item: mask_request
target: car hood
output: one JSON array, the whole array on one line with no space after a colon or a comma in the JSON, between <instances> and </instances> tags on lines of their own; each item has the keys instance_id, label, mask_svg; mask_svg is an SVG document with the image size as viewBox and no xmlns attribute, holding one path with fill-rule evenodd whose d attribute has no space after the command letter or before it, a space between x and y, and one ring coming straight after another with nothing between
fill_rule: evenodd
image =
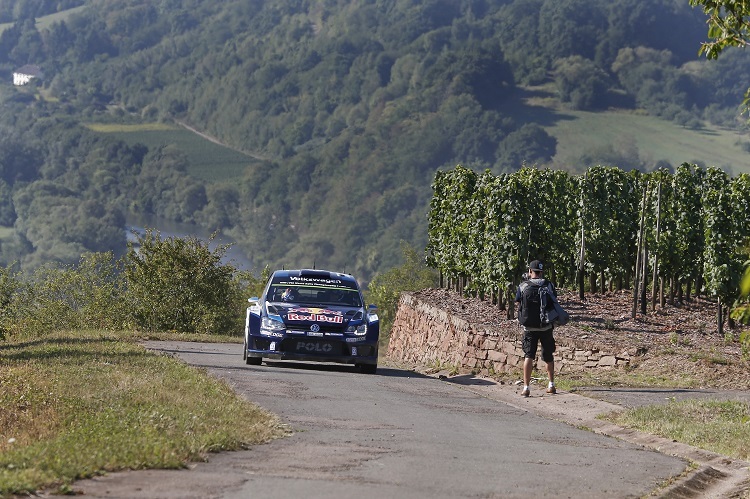
<instances>
[{"instance_id":1,"label":"car hood","mask_svg":"<svg viewBox=\"0 0 750 499\"><path fill-rule=\"evenodd\" d=\"M359 307L353 307L322 305L294 304L278 303L274 302L267 305L268 313L279 316L287 326L300 325L307 325L315 323L346 327L352 321L360 321L364 319L364 309Z\"/></svg>"}]
</instances>

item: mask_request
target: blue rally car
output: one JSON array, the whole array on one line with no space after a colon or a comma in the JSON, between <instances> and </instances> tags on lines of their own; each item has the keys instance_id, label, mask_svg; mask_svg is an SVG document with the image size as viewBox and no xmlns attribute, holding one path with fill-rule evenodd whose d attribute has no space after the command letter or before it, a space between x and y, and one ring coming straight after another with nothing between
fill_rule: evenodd
<instances>
[{"instance_id":1,"label":"blue rally car","mask_svg":"<svg viewBox=\"0 0 750 499\"><path fill-rule=\"evenodd\" d=\"M346 363L358 366L363 373L374 374L377 370L379 330L379 322L374 304L365 309L359 284L351 275L321 270L278 270L273 273L261 296L250 298L246 316L243 358L248 365L260 365L263 358L274 359Z\"/></svg>"}]
</instances>

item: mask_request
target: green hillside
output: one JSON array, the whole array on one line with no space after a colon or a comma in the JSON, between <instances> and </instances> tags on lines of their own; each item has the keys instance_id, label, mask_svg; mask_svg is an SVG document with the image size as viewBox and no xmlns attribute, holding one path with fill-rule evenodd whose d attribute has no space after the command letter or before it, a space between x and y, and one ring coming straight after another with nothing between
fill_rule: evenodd
<instances>
[{"instance_id":1,"label":"green hillside","mask_svg":"<svg viewBox=\"0 0 750 499\"><path fill-rule=\"evenodd\" d=\"M693 160L743 171L745 143L730 131L737 126L737 109L750 76L750 55L742 51L727 52L717 62L697 59L698 44L706 37L705 17L686 2L670 0L538 0L351 0L309 1L97 0L46 25L26 19L0 35L0 73L33 62L44 69L45 78L22 90L1 89L4 111L0 117L0 225L16 227L14 242L0 246L0 260L32 266L48 260L74 262L81 251L122 250L123 241L116 227L128 212L229 232L260 267L310 265L346 269L366 280L400 262L402 239L421 249L426 244L426 219L435 172L461 165L498 174L516 171L524 164L550 165L574 171L599 163L646 170ZM189 123L199 134L181 130L110 129L106 134L80 125L96 123L127 125L141 123ZM20 0L15 5L38 10L39 2ZM0 2L0 19L14 15Z\"/></svg>"}]
</instances>

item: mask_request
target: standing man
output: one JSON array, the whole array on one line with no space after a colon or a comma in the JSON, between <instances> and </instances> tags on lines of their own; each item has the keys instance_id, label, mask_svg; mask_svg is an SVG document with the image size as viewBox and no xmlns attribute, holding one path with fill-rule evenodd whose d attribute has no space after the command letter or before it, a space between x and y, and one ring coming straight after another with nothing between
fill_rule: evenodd
<instances>
[{"instance_id":1,"label":"standing man","mask_svg":"<svg viewBox=\"0 0 750 499\"><path fill-rule=\"evenodd\" d=\"M524 387L521 393L524 397L530 396L530 383L533 366L537 351L538 344L541 343L542 349L542 358L546 364L549 379L549 383L546 393L555 394L556 390L554 383L554 360L555 342L553 336L554 325L543 318L539 288L546 287L548 291L556 295L554 285L543 277L543 263L537 259L529 263L529 271L530 277L518 286L515 302L519 303L518 320L524 331L522 346L524 353L524 362L523 369Z\"/></svg>"}]
</instances>

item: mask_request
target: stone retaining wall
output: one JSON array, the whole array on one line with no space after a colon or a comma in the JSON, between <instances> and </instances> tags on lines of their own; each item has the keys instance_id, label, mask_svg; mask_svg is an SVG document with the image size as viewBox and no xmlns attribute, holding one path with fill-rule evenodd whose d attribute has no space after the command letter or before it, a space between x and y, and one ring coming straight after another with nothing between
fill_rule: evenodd
<instances>
[{"instance_id":1,"label":"stone retaining wall","mask_svg":"<svg viewBox=\"0 0 750 499\"><path fill-rule=\"evenodd\" d=\"M523 362L520 327L512 320L514 326L502 331L492 327L473 324L422 301L410 293L402 293L388 344L387 357L427 367L447 368L484 375L521 369ZM593 347L587 346L576 340L568 340L556 334L555 372L571 372L599 368L611 368L629 365L632 352L605 352ZM536 368L544 373L545 365L538 355Z\"/></svg>"}]
</instances>

